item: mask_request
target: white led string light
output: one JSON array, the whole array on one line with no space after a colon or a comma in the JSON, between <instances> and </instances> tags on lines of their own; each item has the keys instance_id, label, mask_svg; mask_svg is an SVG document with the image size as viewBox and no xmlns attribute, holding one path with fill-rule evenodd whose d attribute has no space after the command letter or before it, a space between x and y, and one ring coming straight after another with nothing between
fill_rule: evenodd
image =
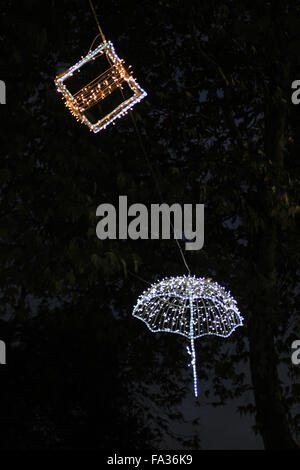
<instances>
[{"instance_id":1,"label":"white led string light","mask_svg":"<svg viewBox=\"0 0 300 470\"><path fill-rule=\"evenodd\" d=\"M154 284L139 297L133 312L133 316L143 321L152 332L168 332L180 334L188 338L190 345L187 350L191 357L191 365L193 369L194 391L196 398L198 394L197 385L196 358L194 340L205 335L214 335L225 338L231 335L235 329L243 324L243 318L240 313L235 300L230 293L217 283L205 278L198 278L189 275L166 278Z\"/></svg>"}]
</instances>

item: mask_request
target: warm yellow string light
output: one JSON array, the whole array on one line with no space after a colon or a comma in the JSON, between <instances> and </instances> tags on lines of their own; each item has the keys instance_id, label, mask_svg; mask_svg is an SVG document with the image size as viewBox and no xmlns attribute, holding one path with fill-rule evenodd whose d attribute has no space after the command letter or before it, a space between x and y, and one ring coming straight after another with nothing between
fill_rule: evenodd
<instances>
[{"instance_id":1,"label":"warm yellow string light","mask_svg":"<svg viewBox=\"0 0 300 470\"><path fill-rule=\"evenodd\" d=\"M101 44L93 51L89 51L89 53L73 66L55 78L55 82L59 91L63 94L66 105L77 120L87 125L95 133L105 128L116 119L125 115L133 106L147 95L145 91L141 88L133 77L127 71L124 66L124 61L119 58L114 49L113 44L109 41ZM94 60L103 55L104 53L111 66L73 95L65 85L65 81L76 73L80 73L80 68L92 60ZM123 102L104 117L93 124L85 115L86 111L110 95L114 90L118 89L122 90L124 83L127 83L134 95L125 100L123 93Z\"/></svg>"}]
</instances>

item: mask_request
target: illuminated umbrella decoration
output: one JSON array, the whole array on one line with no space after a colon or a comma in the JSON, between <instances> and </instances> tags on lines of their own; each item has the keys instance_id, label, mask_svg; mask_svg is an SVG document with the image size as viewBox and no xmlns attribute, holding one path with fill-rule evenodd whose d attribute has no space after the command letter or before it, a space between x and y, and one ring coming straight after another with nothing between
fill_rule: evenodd
<instances>
[{"instance_id":1,"label":"illuminated umbrella decoration","mask_svg":"<svg viewBox=\"0 0 300 470\"><path fill-rule=\"evenodd\" d=\"M145 322L149 329L153 332L167 332L176 333L188 338L191 346L186 348L191 356L191 364L193 368L194 386L194 391L196 398L198 394L197 387L196 357L194 340L205 335L214 335L226 338L239 326L243 325L243 318L240 313L236 302L229 293L217 283L205 278L197 278L193 276L179 276L164 279L154 284L139 297L133 312L133 316Z\"/></svg>"}]
</instances>

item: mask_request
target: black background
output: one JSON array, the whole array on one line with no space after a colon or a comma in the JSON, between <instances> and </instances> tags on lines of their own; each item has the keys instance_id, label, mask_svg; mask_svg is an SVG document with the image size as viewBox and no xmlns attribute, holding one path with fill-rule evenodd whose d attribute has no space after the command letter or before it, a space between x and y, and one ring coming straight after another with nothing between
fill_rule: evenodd
<instances>
[{"instance_id":1,"label":"black background","mask_svg":"<svg viewBox=\"0 0 300 470\"><path fill-rule=\"evenodd\" d=\"M87 1L26 0L1 2L1 79L6 82L7 104L1 107L1 307L0 338L7 343L7 365L0 366L0 445L2 449L215 449L294 448L299 437L299 367L291 365L291 344L299 335L299 161L300 108L291 103L291 82L300 78L300 1L269 2L251 1L94 1L103 30L148 95L133 111L150 166L144 154L129 115L95 136L71 117L55 88L54 77L86 54L98 30ZM174 240L99 240L96 236L96 207L103 202L118 204L118 195L127 195L129 205L138 202L148 205L160 202L160 191L164 203L205 203L205 246L200 252L185 252L193 274L212 278L231 291L247 323L225 341L213 337L196 341L200 397L195 402L184 338L165 334L151 334L144 324L130 316L138 295L158 278L187 273Z\"/></svg>"}]
</instances>

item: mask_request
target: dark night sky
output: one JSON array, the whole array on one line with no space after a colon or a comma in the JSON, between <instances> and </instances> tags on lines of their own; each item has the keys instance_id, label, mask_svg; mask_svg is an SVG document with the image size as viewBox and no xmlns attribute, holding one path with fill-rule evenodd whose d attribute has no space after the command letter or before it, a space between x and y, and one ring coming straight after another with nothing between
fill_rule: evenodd
<instances>
[{"instance_id":1,"label":"dark night sky","mask_svg":"<svg viewBox=\"0 0 300 470\"><path fill-rule=\"evenodd\" d=\"M3 299L0 334L8 343L8 362L1 374L7 386L2 390L3 424L10 423L3 447L54 447L52 436L59 435L66 446L77 446L89 431L98 446L99 421L109 423L111 414L117 425L116 434L134 436L139 422L138 439L152 441L147 432L147 417L154 409L142 399L158 383L163 397L157 409L167 409L168 390L174 401L174 410L182 413L185 422L171 417L168 421L171 431L183 437L197 432L202 449L264 449L263 438L253 432L254 415L239 415L237 408L254 402L253 390L244 388L239 397L225 398L226 405L213 408L204 390L214 390L219 374L229 392L241 385L235 371L245 374L246 385L252 382L248 352L253 342L249 341L248 319L265 312L264 297L268 295L276 316L274 334L278 340L278 354L285 358L280 374L285 395L291 384L288 374L290 337L297 331L296 320L288 330L299 296L296 286L298 240L293 219L286 222L282 213L293 214L296 190L280 180L268 153L262 157L267 132L261 119L265 111L262 102L268 92L260 86L276 74L279 61L275 54L268 63L264 54L265 41L272 43L272 30L260 22L265 18L259 1L253 3L253 34L244 17L242 25L228 14L230 2L220 0L210 8L209 2L155 1L94 1L104 32L113 41L119 55L134 65L134 75L149 96L134 108L138 135L128 115L96 136L70 116L54 86L54 77L77 60L87 50L97 31L88 1L47 0L43 2L24 0L4 2L0 43L3 53L0 79L6 82L7 104L1 107L1 146L4 171L0 173L5 211L0 235L1 241ZM131 203L157 203L161 197L165 203L205 203L205 247L197 253L185 252L194 275L214 278L233 293L246 320L245 328L239 328L225 344L198 339L196 345L200 373L199 398L195 401L192 388L192 371L184 365L188 360L181 338L153 338L145 325L130 316L135 300L145 287L139 276L149 282L182 272L185 268L175 241L99 241L96 236L96 208L101 203L114 203L121 194L128 194ZM274 212L281 217L274 250L278 258L271 282L263 269L264 251L256 240L267 240ZM289 135L285 152L290 180L300 171L293 158L299 151L299 138ZM216 57L234 85L223 86L210 54ZM188 4L197 21L195 36L209 53L202 56L192 40L191 15ZM178 448L175 439L163 434L161 448ZM291 118L296 108L288 110L289 133L296 121ZM273 281L281 285L274 298ZM11 392L17 405L15 410L9 399ZM300 409L296 402L290 409L294 414ZM114 436L114 426L111 422L108 434ZM248 35L254 40L249 53ZM284 93L290 93L288 76ZM235 114L227 113L227 105L233 107ZM286 309L286 318L279 317L285 305ZM143 422L136 418L135 411L143 416ZM291 30L299 26L291 20ZM261 28L270 34L266 40ZM199 418L199 424L193 425L194 418ZM266 188L267 197L260 196Z\"/></svg>"}]
</instances>

